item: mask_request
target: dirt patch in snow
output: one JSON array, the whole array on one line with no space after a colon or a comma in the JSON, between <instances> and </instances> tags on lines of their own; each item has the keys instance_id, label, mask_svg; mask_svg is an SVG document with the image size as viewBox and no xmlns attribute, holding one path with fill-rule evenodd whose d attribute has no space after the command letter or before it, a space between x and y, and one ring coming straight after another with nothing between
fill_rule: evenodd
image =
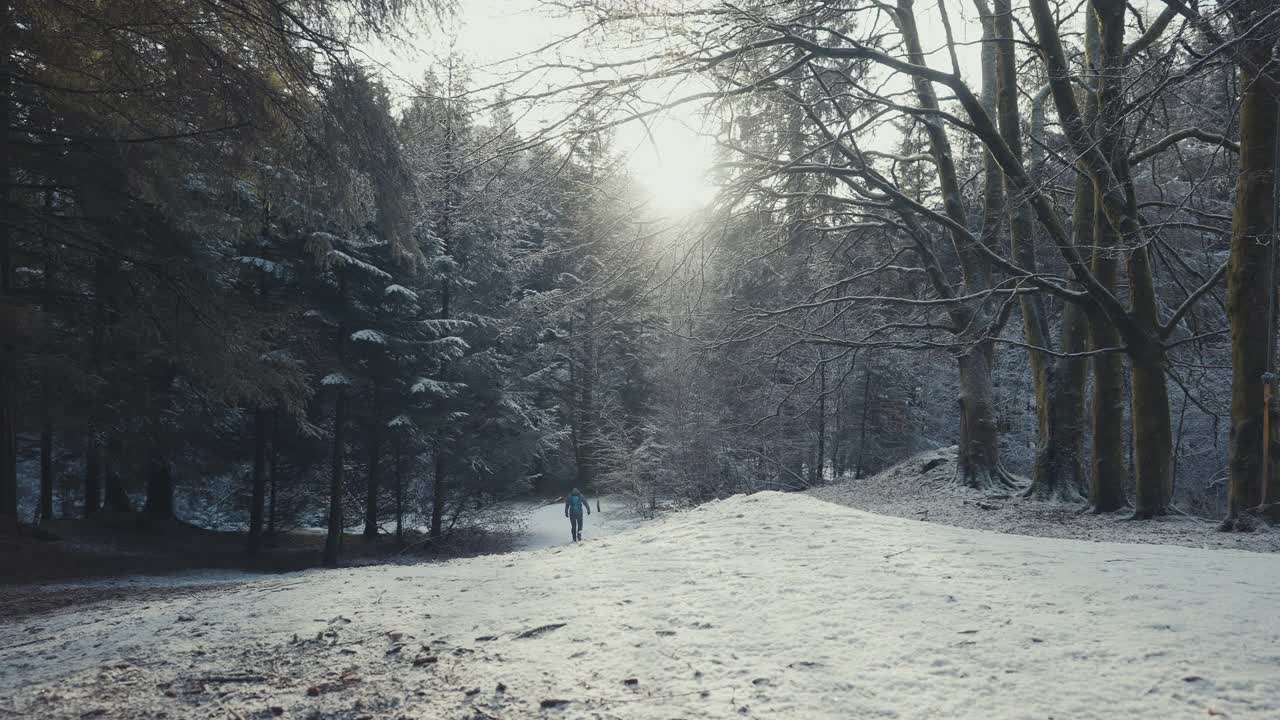
<instances>
[{"instance_id":1,"label":"dirt patch in snow","mask_svg":"<svg viewBox=\"0 0 1280 720\"><path fill-rule=\"evenodd\" d=\"M1261 527L1252 533L1225 533L1217 531L1218 521L1177 514L1151 521L1129 521L1129 511L1101 515L1084 513L1081 506L1024 499L1015 495L991 495L953 484L957 451L954 446L920 454L868 478L852 479L811 490L806 494L826 501L884 515L1004 533L1079 540L1170 545L1201 548L1221 548L1265 552L1280 552L1280 532L1273 528Z\"/></svg>"}]
</instances>

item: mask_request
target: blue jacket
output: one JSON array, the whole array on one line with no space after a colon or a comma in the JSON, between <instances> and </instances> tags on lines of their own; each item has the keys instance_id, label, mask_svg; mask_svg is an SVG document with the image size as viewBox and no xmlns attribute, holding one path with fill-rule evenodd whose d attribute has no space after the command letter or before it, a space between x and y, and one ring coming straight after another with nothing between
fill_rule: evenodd
<instances>
[{"instance_id":1,"label":"blue jacket","mask_svg":"<svg viewBox=\"0 0 1280 720\"><path fill-rule=\"evenodd\" d=\"M591 512L589 505L581 494L570 494L566 500L565 507L565 511L566 515L582 515L584 506L586 509L588 516Z\"/></svg>"}]
</instances>

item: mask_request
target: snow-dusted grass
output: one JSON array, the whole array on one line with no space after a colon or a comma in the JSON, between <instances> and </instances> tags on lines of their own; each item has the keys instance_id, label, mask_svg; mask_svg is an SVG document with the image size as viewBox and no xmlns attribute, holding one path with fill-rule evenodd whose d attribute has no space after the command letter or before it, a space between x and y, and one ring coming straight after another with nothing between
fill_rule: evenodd
<instances>
[{"instance_id":1,"label":"snow-dusted grass","mask_svg":"<svg viewBox=\"0 0 1280 720\"><path fill-rule=\"evenodd\" d=\"M870 514L799 495L762 493L718 502L603 539L533 551L420 566L314 571L188 595L86 606L0 627L0 715L72 717L102 709L113 716L268 717L274 708L287 717L563 718L1127 718L1280 718L1280 584L1280 555L1060 540L984 532Z\"/></svg>"},{"instance_id":2,"label":"snow-dusted grass","mask_svg":"<svg viewBox=\"0 0 1280 720\"><path fill-rule=\"evenodd\" d=\"M1081 512L1083 504L1064 504L1027 500L1017 497L992 498L983 493L954 485L955 447L923 453L867 478L851 479L811 490L807 493L821 499L875 513L975 529L1047 537L1116 542L1181 545L1188 547L1237 549L1264 552L1280 551L1280 531L1261 526L1253 533L1218 533L1218 519L1193 518L1175 511L1166 517L1150 521L1129 522L1130 510L1100 516Z\"/></svg>"}]
</instances>

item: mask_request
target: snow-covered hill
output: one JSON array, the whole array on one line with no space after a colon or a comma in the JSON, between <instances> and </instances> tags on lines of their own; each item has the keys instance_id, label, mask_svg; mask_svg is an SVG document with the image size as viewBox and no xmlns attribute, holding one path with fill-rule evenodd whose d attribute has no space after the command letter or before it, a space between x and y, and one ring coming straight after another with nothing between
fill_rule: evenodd
<instances>
[{"instance_id":1,"label":"snow-covered hill","mask_svg":"<svg viewBox=\"0 0 1280 720\"><path fill-rule=\"evenodd\" d=\"M1129 718L1280 718L1280 556L1225 550L1081 542L997 534L869 514L803 496L763 493L719 502L614 536L567 546L425 566L318 571L236 585L77 608L0 627L0 716L75 717L101 709L107 716L296 717L529 718Z\"/></svg>"}]
</instances>

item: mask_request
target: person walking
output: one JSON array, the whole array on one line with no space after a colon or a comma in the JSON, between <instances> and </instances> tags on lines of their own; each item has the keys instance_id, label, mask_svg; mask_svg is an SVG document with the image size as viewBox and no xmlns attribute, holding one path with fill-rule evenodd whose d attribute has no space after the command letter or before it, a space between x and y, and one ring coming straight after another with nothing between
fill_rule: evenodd
<instances>
[{"instance_id":1,"label":"person walking","mask_svg":"<svg viewBox=\"0 0 1280 720\"><path fill-rule=\"evenodd\" d=\"M588 516L591 511L589 505L578 489L574 487L565 502L565 516L571 519L571 529L573 540L576 542L581 539L581 533L583 525L583 514L584 508Z\"/></svg>"}]
</instances>

